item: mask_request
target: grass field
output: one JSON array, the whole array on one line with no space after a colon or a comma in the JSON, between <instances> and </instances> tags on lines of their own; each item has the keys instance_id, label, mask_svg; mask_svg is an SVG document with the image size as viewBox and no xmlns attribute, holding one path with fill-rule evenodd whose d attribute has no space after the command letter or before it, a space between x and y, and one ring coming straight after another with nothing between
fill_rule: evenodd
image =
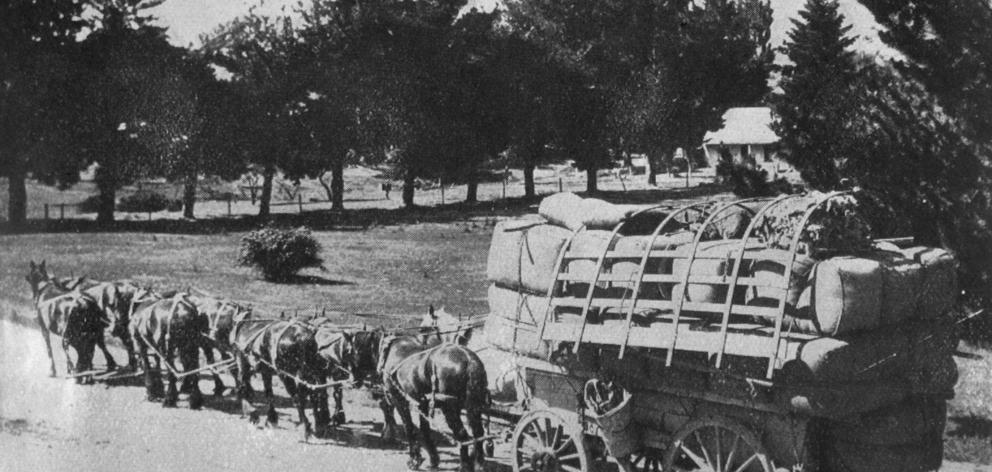
<instances>
[{"instance_id":1,"label":"grass field","mask_svg":"<svg viewBox=\"0 0 992 472\"><path fill-rule=\"evenodd\" d=\"M263 313L295 312L312 313L315 308L353 313L375 313L378 318L344 317L343 322L366 321L372 324L395 325L409 323L431 304L465 315L486 313L485 266L492 226L497 218L529 211L527 202L502 203L495 212L486 204L469 208L455 207L409 212L397 210L361 211L337 216L344 219L319 224L320 212L305 219L319 229L314 233L323 247L326 271L307 270L292 284L276 284L262 281L249 269L235 265L238 243L253 220L238 220L207 226L208 230L194 231L189 227L121 226L114 232L76 232L0 235L0 309L6 315L13 309L25 315L31 296L24 278L29 260L45 260L56 275L88 275L97 279L127 278L160 288L184 288L189 286L255 305ZM953 461L992 464L992 362L986 349L973 346L962 347L974 356L957 359L960 373L956 396L949 405L944 457ZM692 194L634 193L627 198L644 202L659 198L693 199L697 195ZM129 232L134 229L169 232ZM294 219L283 223L300 223Z\"/></svg>"}]
</instances>

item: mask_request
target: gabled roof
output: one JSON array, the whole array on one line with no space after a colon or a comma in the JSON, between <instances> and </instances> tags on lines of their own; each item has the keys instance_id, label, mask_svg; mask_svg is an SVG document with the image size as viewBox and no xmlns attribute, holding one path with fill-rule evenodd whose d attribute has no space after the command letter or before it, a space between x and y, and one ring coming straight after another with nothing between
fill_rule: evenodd
<instances>
[{"instance_id":1,"label":"gabled roof","mask_svg":"<svg viewBox=\"0 0 992 472\"><path fill-rule=\"evenodd\" d=\"M728 109L723 116L723 128L717 131L709 131L704 135L703 144L770 144L779 142L779 138L771 128L772 118L771 108L765 107L742 107Z\"/></svg>"}]
</instances>

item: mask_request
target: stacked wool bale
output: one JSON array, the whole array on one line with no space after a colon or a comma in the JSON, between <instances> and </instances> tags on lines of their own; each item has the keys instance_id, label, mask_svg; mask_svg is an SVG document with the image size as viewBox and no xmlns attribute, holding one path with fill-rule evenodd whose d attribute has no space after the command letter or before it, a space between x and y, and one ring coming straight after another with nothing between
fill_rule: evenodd
<instances>
[{"instance_id":1,"label":"stacked wool bale","mask_svg":"<svg viewBox=\"0 0 992 472\"><path fill-rule=\"evenodd\" d=\"M804 253L791 268L793 279L785 293L786 315L782 330L821 336L804 344L795 359L788 361L778 373L776 398L789 409L824 419L826 427L821 443L827 470L860 471L933 470L940 466L946 399L952 396L958 373L952 356L958 343L955 332L942 318L951 309L956 293L956 262L953 255L941 249L922 247L904 249L888 244L873 244L864 224L856 221L857 201L849 198L825 212L826 217L808 224L817 232L800 235ZM755 290L748 294L748 304L777 306L782 289L766 289L765 293ZM751 275L760 280L784 275L784 265L758 262L750 268ZM789 229L781 232L793 234L798 228L788 226L806 209L800 208L772 223ZM766 233L765 241L773 250L788 238ZM807 204L817 203L816 195Z\"/></svg>"},{"instance_id":2,"label":"stacked wool bale","mask_svg":"<svg viewBox=\"0 0 992 472\"><path fill-rule=\"evenodd\" d=\"M546 346L538 340L538 332L548 306L547 293L556 276L555 271L559 254L575 231L585 227L572 244L573 251L598 251L608 242L609 234L605 229L611 229L631 214L632 208L615 205L596 199L583 199L572 193L560 193L544 199L539 210L540 218L499 222L495 227L487 262L487 277L491 284L488 295L491 315L487 321L485 331L490 344L502 349L537 358L547 358ZM573 273L590 275L596 266L590 261L574 261L567 270Z\"/></svg>"}]
</instances>

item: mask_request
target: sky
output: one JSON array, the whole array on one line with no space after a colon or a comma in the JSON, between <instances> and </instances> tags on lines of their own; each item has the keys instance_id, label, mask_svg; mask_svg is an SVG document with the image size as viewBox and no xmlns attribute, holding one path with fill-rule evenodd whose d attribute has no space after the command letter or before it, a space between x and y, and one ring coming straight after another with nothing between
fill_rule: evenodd
<instances>
[{"instance_id":1,"label":"sky","mask_svg":"<svg viewBox=\"0 0 992 472\"><path fill-rule=\"evenodd\" d=\"M168 28L170 39L175 45L186 46L199 43L198 38L200 34L211 32L215 27L247 12L250 6L260 4L259 0L169 0L150 12L159 18L159 24ZM878 38L878 27L868 10L855 0L839 0L840 11L846 18L852 29L849 34L858 38L855 47L866 53L888 55L892 55ZM787 38L787 33L792 27L791 18L798 18L798 13L805 2L801 0L771 0L773 11L772 37L771 41L773 46L780 46ZM277 14L283 10L289 12L301 0L262 0L258 11L269 14ZM485 8L491 8L497 0L470 0L470 4Z\"/></svg>"}]
</instances>

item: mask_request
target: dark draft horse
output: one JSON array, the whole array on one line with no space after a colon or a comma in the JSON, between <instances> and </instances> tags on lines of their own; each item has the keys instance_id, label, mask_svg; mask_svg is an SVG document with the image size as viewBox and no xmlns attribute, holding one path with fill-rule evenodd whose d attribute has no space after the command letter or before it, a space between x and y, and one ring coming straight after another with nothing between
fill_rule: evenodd
<instances>
[{"instance_id":1,"label":"dark draft horse","mask_svg":"<svg viewBox=\"0 0 992 472\"><path fill-rule=\"evenodd\" d=\"M380 404L384 417L383 440L391 440L396 426L392 411L397 410L404 424L408 440L409 467L416 470L423 462L410 408L410 402L415 403L419 417L419 441L427 451L431 470L436 469L440 459L431 435L430 419L433 408L440 408L454 438L459 443L460 471L473 471L476 463L482 466L485 458L480 440L485 434L481 414L488 404L487 378L483 363L474 352L463 346L450 343L443 343L431 346L416 336L389 336L378 330L355 334L355 345L358 356L359 379L368 371L362 370L373 364L382 383L384 394ZM474 442L470 438L462 422L461 413L464 409ZM469 444L475 445L470 453Z\"/></svg>"},{"instance_id":2,"label":"dark draft horse","mask_svg":"<svg viewBox=\"0 0 992 472\"><path fill-rule=\"evenodd\" d=\"M37 266L31 261L32 271L37 270L55 286L64 291L77 291L87 295L94 300L104 315L106 322L104 326L107 330L107 335L118 337L122 342L128 354L128 367L133 367L135 363L131 340L128 332L129 312L132 298L139 288L132 283L126 281L112 282L103 282L84 277L65 277L57 278L47 273L44 261ZM100 349L106 361L108 370L116 370L118 365L106 346L104 336L101 335L96 341L96 347Z\"/></svg>"},{"instance_id":3,"label":"dark draft horse","mask_svg":"<svg viewBox=\"0 0 992 472\"><path fill-rule=\"evenodd\" d=\"M202 337L207 333L208 325L206 318L199 313L186 293L176 293L165 296L154 294L142 289L135 297L129 327L129 331L143 368L147 397L152 402L164 397L163 407L176 407L179 392L176 388L177 377L183 374L176 367L174 361L177 352L184 372L191 372L199 368L199 349L202 344ZM189 393L189 408L198 410L204 402L198 384L198 374L183 376L182 390ZM168 388L163 396L161 376L157 375L164 363L166 370L165 374ZM149 359L149 350L154 360L155 369Z\"/></svg>"},{"instance_id":4,"label":"dark draft horse","mask_svg":"<svg viewBox=\"0 0 992 472\"><path fill-rule=\"evenodd\" d=\"M91 370L94 348L103 338L103 331L109 322L105 317L94 299L78 291L71 291L60 285L47 271L44 261L37 265L31 260L29 274L25 277L31 288L36 310L36 319L43 337L50 362L50 376L56 377L56 369L51 344L50 333L60 336L66 359L67 375ZM76 363L72 361L69 355L69 346L76 352ZM77 377L76 382L83 382L83 377Z\"/></svg>"},{"instance_id":5,"label":"dark draft horse","mask_svg":"<svg viewBox=\"0 0 992 472\"><path fill-rule=\"evenodd\" d=\"M262 377L265 395L268 400L273 397L271 376L277 375L294 401L300 422L304 427L304 441L314 433L305 413L306 400L312 398L314 418L319 430L327 426L327 395L325 389L311 389L311 386L323 384L326 379L324 360L319 356L314 328L306 323L297 320L253 319L236 322L230 334L230 342L234 349L237 368L236 385L237 397L242 406L242 416L248 415L254 423L257 419L257 413L250 403L253 393L250 382L252 372L258 372ZM274 406L270 401L267 417L267 423L274 424L278 421Z\"/></svg>"},{"instance_id":6,"label":"dark draft horse","mask_svg":"<svg viewBox=\"0 0 992 472\"><path fill-rule=\"evenodd\" d=\"M230 335L236 322L252 319L252 308L242 306L233 302L206 296L191 295L190 299L196 307L198 312L207 319L208 331L201 339L201 348L208 365L215 364L214 349L218 352L222 360L234 359L234 348L231 344ZM211 375L214 382L214 395L219 397L224 393L225 387L218 373L214 370ZM237 378L237 372L233 372L234 377Z\"/></svg>"},{"instance_id":7,"label":"dark draft horse","mask_svg":"<svg viewBox=\"0 0 992 472\"><path fill-rule=\"evenodd\" d=\"M327 378L337 382L333 387L334 415L327 413L326 404L319 405L321 412L319 424L328 422L333 426L343 424L347 421L343 406L343 383L354 383L357 360L356 359L352 333L336 325L325 318L321 318L309 322L315 331L315 337L317 344L318 354L324 363L323 367Z\"/></svg>"}]
</instances>

